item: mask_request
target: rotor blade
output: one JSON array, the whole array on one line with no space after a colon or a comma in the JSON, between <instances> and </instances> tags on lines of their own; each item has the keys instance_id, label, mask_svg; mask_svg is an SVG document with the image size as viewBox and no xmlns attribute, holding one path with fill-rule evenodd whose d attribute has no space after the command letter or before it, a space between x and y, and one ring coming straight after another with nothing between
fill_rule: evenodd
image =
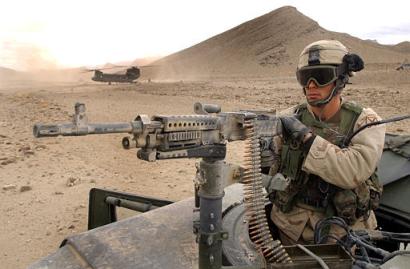
<instances>
[{"instance_id":1,"label":"rotor blade","mask_svg":"<svg viewBox=\"0 0 410 269\"><path fill-rule=\"evenodd\" d=\"M145 65L141 66L141 68L150 67L158 67L161 65Z\"/></svg>"},{"instance_id":2,"label":"rotor blade","mask_svg":"<svg viewBox=\"0 0 410 269\"><path fill-rule=\"evenodd\" d=\"M86 70L80 71L80 73L84 73L93 72L99 69L88 69Z\"/></svg>"}]
</instances>

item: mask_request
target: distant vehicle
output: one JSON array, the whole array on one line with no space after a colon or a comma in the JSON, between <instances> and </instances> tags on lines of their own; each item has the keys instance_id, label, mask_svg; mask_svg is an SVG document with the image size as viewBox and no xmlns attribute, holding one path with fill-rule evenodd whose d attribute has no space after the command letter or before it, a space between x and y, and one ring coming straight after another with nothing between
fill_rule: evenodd
<instances>
[{"instance_id":1,"label":"distant vehicle","mask_svg":"<svg viewBox=\"0 0 410 269\"><path fill-rule=\"evenodd\" d=\"M402 64L398 67L397 66L396 70L410 70L410 64L409 63L406 63Z\"/></svg>"},{"instance_id":2,"label":"distant vehicle","mask_svg":"<svg viewBox=\"0 0 410 269\"><path fill-rule=\"evenodd\" d=\"M140 76L140 70L138 67L134 66L128 67L124 70L119 71L112 73L107 72L103 72L102 70L123 68L123 66L114 66L114 67L95 69L90 69L85 72L94 72L94 74L92 78L90 78L94 81L101 82L107 82L110 86L112 82L123 83L135 83L135 80L139 78Z\"/></svg>"}]
</instances>

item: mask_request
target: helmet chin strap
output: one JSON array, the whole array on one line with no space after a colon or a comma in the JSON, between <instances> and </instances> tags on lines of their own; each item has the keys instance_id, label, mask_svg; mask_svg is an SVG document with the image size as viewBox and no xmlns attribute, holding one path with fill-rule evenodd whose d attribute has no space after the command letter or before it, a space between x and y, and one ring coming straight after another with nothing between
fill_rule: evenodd
<instances>
[{"instance_id":1,"label":"helmet chin strap","mask_svg":"<svg viewBox=\"0 0 410 269\"><path fill-rule=\"evenodd\" d=\"M337 79L336 82L335 86L330 93L326 98L320 100L312 101L307 100L308 104L315 107L320 107L325 105L329 103L333 97L337 94L344 88L345 84L339 79ZM304 88L303 90L306 96L306 91Z\"/></svg>"}]
</instances>

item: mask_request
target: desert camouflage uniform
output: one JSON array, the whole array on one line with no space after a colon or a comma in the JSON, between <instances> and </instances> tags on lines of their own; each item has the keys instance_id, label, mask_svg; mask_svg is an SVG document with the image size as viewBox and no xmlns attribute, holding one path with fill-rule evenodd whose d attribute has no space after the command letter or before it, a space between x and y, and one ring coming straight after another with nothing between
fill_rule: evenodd
<instances>
[{"instance_id":1,"label":"desert camouflage uniform","mask_svg":"<svg viewBox=\"0 0 410 269\"><path fill-rule=\"evenodd\" d=\"M385 125L378 125L366 129L358 133L352 140L350 145L346 148L342 149L317 135L302 165L302 170L307 173L316 175L320 177L325 181L343 189L353 189L357 187L361 184L373 174L380 159L383 150L385 131ZM325 213L319 211L315 208L306 204L301 203L297 203L290 212L284 213L274 205L271 214L271 219L277 226L281 233L281 239L284 244L290 244L295 242L308 243L313 243L313 233L316 223L320 220L326 217ZM364 108L356 121L353 131L368 123L381 119L371 108ZM351 226L355 229L375 229L377 224L374 213L371 211L367 218L361 217ZM334 234L339 237L343 234L343 230L333 225L330 230L330 234ZM281 113L281 116L294 114L294 108ZM309 112L313 115L313 113L308 107Z\"/></svg>"}]
</instances>

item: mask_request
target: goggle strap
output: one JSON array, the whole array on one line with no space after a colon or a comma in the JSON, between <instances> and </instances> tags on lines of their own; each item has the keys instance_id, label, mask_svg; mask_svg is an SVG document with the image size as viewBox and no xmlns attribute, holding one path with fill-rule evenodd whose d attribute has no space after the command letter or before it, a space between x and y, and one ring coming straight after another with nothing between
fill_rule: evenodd
<instances>
[{"instance_id":1,"label":"goggle strap","mask_svg":"<svg viewBox=\"0 0 410 269\"><path fill-rule=\"evenodd\" d=\"M342 75L347 75L347 67L346 63L341 63L343 64L338 65L336 69L336 74L339 78Z\"/></svg>"}]
</instances>

